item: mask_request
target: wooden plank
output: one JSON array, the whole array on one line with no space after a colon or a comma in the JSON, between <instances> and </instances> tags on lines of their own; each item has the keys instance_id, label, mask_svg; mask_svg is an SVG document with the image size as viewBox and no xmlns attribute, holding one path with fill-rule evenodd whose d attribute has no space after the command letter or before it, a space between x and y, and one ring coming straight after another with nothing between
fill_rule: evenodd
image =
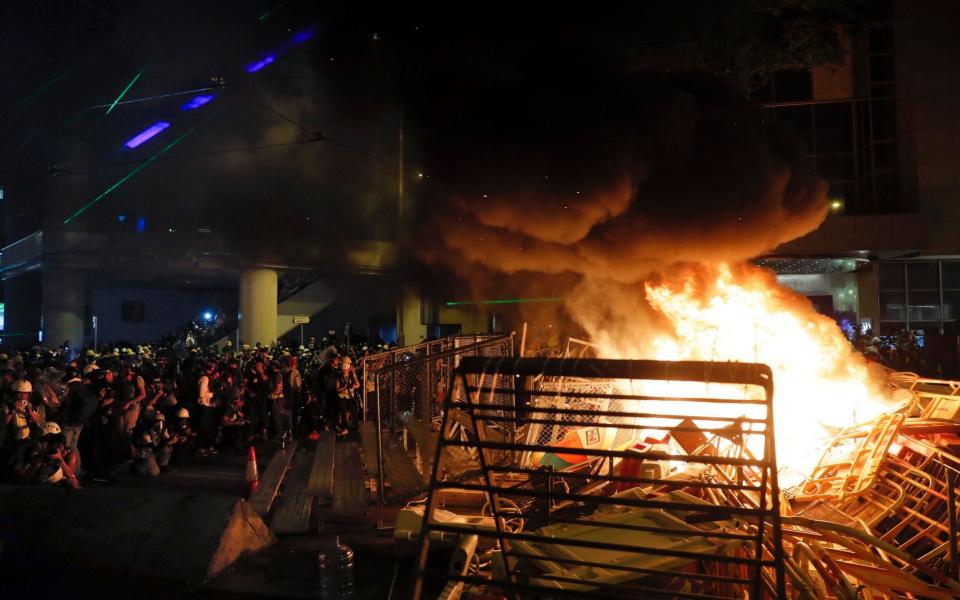
<instances>
[{"instance_id":1,"label":"wooden plank","mask_svg":"<svg viewBox=\"0 0 960 600\"><path fill-rule=\"evenodd\" d=\"M358 442L350 440L338 443L335 448L334 489L332 508L329 515L331 518L364 516L369 508L369 493L365 487L361 457Z\"/></svg>"},{"instance_id":2,"label":"wooden plank","mask_svg":"<svg viewBox=\"0 0 960 600\"><path fill-rule=\"evenodd\" d=\"M278 500L276 509L270 522L270 529L276 534L293 534L306 532L308 528L313 501L313 497L307 493L307 482L309 478L312 464L302 453L295 458Z\"/></svg>"},{"instance_id":3,"label":"wooden plank","mask_svg":"<svg viewBox=\"0 0 960 600\"><path fill-rule=\"evenodd\" d=\"M333 486L335 467L334 461L336 442L335 431L322 431L313 456L312 465L307 486L307 493L318 498L321 504L329 504L333 496Z\"/></svg>"},{"instance_id":4,"label":"wooden plank","mask_svg":"<svg viewBox=\"0 0 960 600\"><path fill-rule=\"evenodd\" d=\"M371 477L376 478L378 473L377 451L376 428L375 424L371 421L364 421L360 423L358 430L360 438L363 462L365 468Z\"/></svg>"},{"instance_id":5,"label":"wooden plank","mask_svg":"<svg viewBox=\"0 0 960 600\"><path fill-rule=\"evenodd\" d=\"M301 487L282 495L270 524L271 531L277 535L305 533L308 528L313 501L313 497L307 494L305 489Z\"/></svg>"},{"instance_id":6,"label":"wooden plank","mask_svg":"<svg viewBox=\"0 0 960 600\"><path fill-rule=\"evenodd\" d=\"M260 478L258 488L249 498L248 502L258 515L262 518L268 514L277 495L280 485L298 446L295 440L282 450L278 450L273 456L266 470Z\"/></svg>"}]
</instances>

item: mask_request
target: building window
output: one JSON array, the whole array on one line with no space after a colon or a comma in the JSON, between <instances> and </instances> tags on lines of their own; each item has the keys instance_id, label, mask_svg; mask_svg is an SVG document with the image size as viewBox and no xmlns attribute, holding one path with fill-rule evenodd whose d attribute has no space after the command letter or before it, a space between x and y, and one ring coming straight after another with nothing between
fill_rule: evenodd
<instances>
[{"instance_id":1,"label":"building window","mask_svg":"<svg viewBox=\"0 0 960 600\"><path fill-rule=\"evenodd\" d=\"M922 330L928 333L960 334L960 261L882 261L879 266L879 282L880 334L891 335L905 329Z\"/></svg>"},{"instance_id":2,"label":"building window","mask_svg":"<svg viewBox=\"0 0 960 600\"><path fill-rule=\"evenodd\" d=\"M807 82L811 80L809 71L786 71L771 78L771 82L757 97L763 99L773 119L792 125L806 146L806 153L815 171L829 183L830 201L838 203L835 211L851 215L908 212L916 210L915 199L901 193L897 121L895 62L892 24L881 20L854 32L863 41L852 45L856 64L863 76L857 87L856 97L836 100L812 100L812 94L800 83L805 72Z\"/></svg>"}]
</instances>

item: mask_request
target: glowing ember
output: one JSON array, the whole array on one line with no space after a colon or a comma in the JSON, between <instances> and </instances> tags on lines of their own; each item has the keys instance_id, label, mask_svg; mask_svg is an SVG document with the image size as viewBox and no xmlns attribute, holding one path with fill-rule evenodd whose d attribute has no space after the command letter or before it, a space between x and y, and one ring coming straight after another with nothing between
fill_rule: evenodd
<instances>
[{"instance_id":1,"label":"glowing ember","mask_svg":"<svg viewBox=\"0 0 960 600\"><path fill-rule=\"evenodd\" d=\"M892 408L883 387L884 376L851 347L834 321L817 313L807 299L778 284L773 275L752 265L685 268L676 276L645 284L646 300L654 310L667 320L669 327L652 327L650 318L629 331L606 329L598 319L584 324L603 356L665 360L695 360L757 362L769 365L774 373L774 411L777 454L784 484L795 483L814 467L827 440L841 428L871 419ZM730 391L715 386L706 392L716 397L729 397ZM689 388L665 392L677 396L697 393ZM747 443L753 453L760 457L764 450Z\"/></svg>"}]
</instances>

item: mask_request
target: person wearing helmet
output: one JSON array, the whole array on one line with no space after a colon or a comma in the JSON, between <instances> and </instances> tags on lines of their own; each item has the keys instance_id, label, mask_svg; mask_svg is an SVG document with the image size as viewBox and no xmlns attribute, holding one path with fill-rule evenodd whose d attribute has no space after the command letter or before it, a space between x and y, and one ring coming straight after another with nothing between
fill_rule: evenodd
<instances>
[{"instance_id":1,"label":"person wearing helmet","mask_svg":"<svg viewBox=\"0 0 960 600\"><path fill-rule=\"evenodd\" d=\"M45 422L39 426L40 437L43 437L49 435L61 435L62 431L61 427L55 422Z\"/></svg>"},{"instance_id":2,"label":"person wearing helmet","mask_svg":"<svg viewBox=\"0 0 960 600\"><path fill-rule=\"evenodd\" d=\"M176 393L176 380L173 378L166 378L161 380L160 384L163 394L157 401L156 405L158 410L164 413L170 423L177 417L177 409L179 405Z\"/></svg>"},{"instance_id":3,"label":"person wearing helmet","mask_svg":"<svg viewBox=\"0 0 960 600\"><path fill-rule=\"evenodd\" d=\"M292 437L292 425L293 403L292 397L288 395L285 389L283 373L275 370L272 376L272 384L268 397L268 407L271 412L274 433L283 445Z\"/></svg>"},{"instance_id":4,"label":"person wearing helmet","mask_svg":"<svg viewBox=\"0 0 960 600\"><path fill-rule=\"evenodd\" d=\"M273 390L273 382L268 369L268 360L265 353L255 353L252 362L249 378L249 388L243 390L246 401L244 407L245 413L251 424L251 435L258 435L262 440L267 440L270 423L270 401L268 397Z\"/></svg>"},{"instance_id":5,"label":"person wearing helmet","mask_svg":"<svg viewBox=\"0 0 960 600\"><path fill-rule=\"evenodd\" d=\"M176 433L167 427L165 415L161 412L156 412L153 418L152 436L156 447L155 454L157 463L161 472L167 472L169 469L169 463L177 443Z\"/></svg>"},{"instance_id":6,"label":"person wearing helmet","mask_svg":"<svg viewBox=\"0 0 960 600\"><path fill-rule=\"evenodd\" d=\"M82 370L82 375L91 375L98 370L99 370L99 366L94 362L90 362L85 365Z\"/></svg>"},{"instance_id":7,"label":"person wearing helmet","mask_svg":"<svg viewBox=\"0 0 960 600\"><path fill-rule=\"evenodd\" d=\"M339 418L340 410L338 388L340 373L340 358L333 353L326 362L322 362L319 371L318 391L319 389L318 399L321 404L321 410L326 428L335 430Z\"/></svg>"},{"instance_id":8,"label":"person wearing helmet","mask_svg":"<svg viewBox=\"0 0 960 600\"><path fill-rule=\"evenodd\" d=\"M182 465L184 456L188 452L195 448L195 443L196 433L191 429L190 412L186 407L180 407L175 414L174 424L168 429L171 433L171 437L168 443L171 448L171 457L176 459L177 464Z\"/></svg>"},{"instance_id":9,"label":"person wearing helmet","mask_svg":"<svg viewBox=\"0 0 960 600\"><path fill-rule=\"evenodd\" d=\"M252 435L251 425L244 411L243 402L243 392L237 388L232 388L230 403L225 409L222 419L222 427L224 441L227 445L232 446L236 452L243 452L244 448L250 443Z\"/></svg>"},{"instance_id":10,"label":"person wearing helmet","mask_svg":"<svg viewBox=\"0 0 960 600\"><path fill-rule=\"evenodd\" d=\"M360 386L360 383L352 364L352 360L349 356L345 356L342 361L340 371L337 382L337 394L339 401L339 418L337 432L338 437L345 437L348 433L348 428L356 421L350 416L354 414L355 405L355 395Z\"/></svg>"},{"instance_id":11,"label":"person wearing helmet","mask_svg":"<svg viewBox=\"0 0 960 600\"><path fill-rule=\"evenodd\" d=\"M198 394L196 402L199 413L199 436L198 441L200 445L199 454L215 454L216 433L218 429L216 421L217 409L215 398L215 363L208 362L203 366L203 371L198 380Z\"/></svg>"},{"instance_id":12,"label":"person wearing helmet","mask_svg":"<svg viewBox=\"0 0 960 600\"><path fill-rule=\"evenodd\" d=\"M31 426L38 427L44 422L40 412L31 406L30 397L33 391L32 384L26 380L17 380L12 387L15 395L13 408L5 408L3 416L4 424L7 429L7 439L14 441L21 441L31 437Z\"/></svg>"},{"instance_id":13,"label":"person wearing helmet","mask_svg":"<svg viewBox=\"0 0 960 600\"><path fill-rule=\"evenodd\" d=\"M40 483L56 484L61 483L74 489L79 489L80 485L76 474L78 470L78 456L76 452L67 449L66 440L59 425L54 422L47 422L40 426L41 437L40 441L45 457L45 465L42 471L50 474L45 477L41 474Z\"/></svg>"},{"instance_id":14,"label":"person wearing helmet","mask_svg":"<svg viewBox=\"0 0 960 600\"><path fill-rule=\"evenodd\" d=\"M303 400L300 409L298 431L306 434L308 440L315 441L319 439L319 432L322 427L322 415L320 403L317 397L310 386L305 386L303 394Z\"/></svg>"},{"instance_id":15,"label":"person wearing helmet","mask_svg":"<svg viewBox=\"0 0 960 600\"><path fill-rule=\"evenodd\" d=\"M148 477L157 477L160 473L160 469L156 459L155 452L157 446L157 442L154 438L151 428L145 427L137 429L133 436L133 442L135 449L135 457L130 470L137 475Z\"/></svg>"},{"instance_id":16,"label":"person wearing helmet","mask_svg":"<svg viewBox=\"0 0 960 600\"><path fill-rule=\"evenodd\" d=\"M122 414L121 422L117 425L121 428L121 438L125 432L128 436L136 425L139 418L143 403L147 395L144 379L134 371L128 364L122 368L118 397Z\"/></svg>"},{"instance_id":17,"label":"person wearing helmet","mask_svg":"<svg viewBox=\"0 0 960 600\"><path fill-rule=\"evenodd\" d=\"M97 401L96 410L85 427L86 432L80 444L84 449L83 463L86 471L95 477L110 479L113 475L116 463L119 459L121 443L117 422L117 405L111 370L105 369L93 372L98 374L96 383L90 383L90 391L96 390Z\"/></svg>"},{"instance_id":18,"label":"person wearing helmet","mask_svg":"<svg viewBox=\"0 0 960 600\"><path fill-rule=\"evenodd\" d=\"M74 378L68 379L68 389L66 407L63 411L65 419L61 424L67 440L67 447L78 452L79 460L77 474L81 473L81 469L86 460L92 460L91 456L94 438L89 432L100 405L100 399L94 386L91 375L87 374L79 378L79 384Z\"/></svg>"},{"instance_id":19,"label":"person wearing helmet","mask_svg":"<svg viewBox=\"0 0 960 600\"><path fill-rule=\"evenodd\" d=\"M275 377L280 376L283 398L273 409L280 414L275 416L275 422L280 424L282 428L277 430L281 436L286 432L287 436L292 439L293 432L296 428L296 420L299 416L299 412L303 388L303 380L298 365L298 358L294 356L284 358L282 367Z\"/></svg>"}]
</instances>

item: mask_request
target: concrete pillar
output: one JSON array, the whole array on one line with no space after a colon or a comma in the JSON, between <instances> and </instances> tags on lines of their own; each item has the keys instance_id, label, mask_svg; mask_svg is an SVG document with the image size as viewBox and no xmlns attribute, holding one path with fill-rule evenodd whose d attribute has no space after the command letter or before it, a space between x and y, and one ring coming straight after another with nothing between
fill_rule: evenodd
<instances>
[{"instance_id":1,"label":"concrete pillar","mask_svg":"<svg viewBox=\"0 0 960 600\"><path fill-rule=\"evenodd\" d=\"M241 272L239 284L239 335L241 342L253 345L259 342L264 345L272 345L276 340L278 307L278 277L275 271L268 269L248 269Z\"/></svg>"},{"instance_id":2,"label":"concrete pillar","mask_svg":"<svg viewBox=\"0 0 960 600\"><path fill-rule=\"evenodd\" d=\"M86 303L86 273L80 270L51 267L44 267L42 274L42 316L43 346L48 347L58 347L69 341L72 349L83 348L84 338Z\"/></svg>"},{"instance_id":3,"label":"concrete pillar","mask_svg":"<svg viewBox=\"0 0 960 600\"><path fill-rule=\"evenodd\" d=\"M4 344L12 347L27 346L37 343L41 320L41 300L42 296L40 271L35 271L22 274L4 281L4 299L5 307Z\"/></svg>"},{"instance_id":4,"label":"concrete pillar","mask_svg":"<svg viewBox=\"0 0 960 600\"><path fill-rule=\"evenodd\" d=\"M424 341L426 334L426 326L423 322L422 315L422 301L417 291L413 287L405 286L401 292L401 301L399 309L398 336L398 344L402 346L416 345Z\"/></svg>"}]
</instances>

